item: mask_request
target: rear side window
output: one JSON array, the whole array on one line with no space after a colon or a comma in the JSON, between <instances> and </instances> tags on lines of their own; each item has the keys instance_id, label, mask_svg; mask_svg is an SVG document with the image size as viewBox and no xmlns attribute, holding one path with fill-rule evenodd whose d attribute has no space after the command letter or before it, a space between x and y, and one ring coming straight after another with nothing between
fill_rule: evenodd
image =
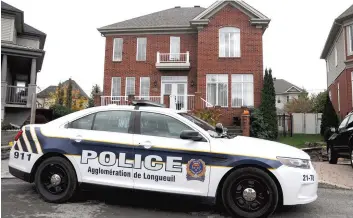
<instances>
[{"instance_id":1,"label":"rear side window","mask_svg":"<svg viewBox=\"0 0 353 218\"><path fill-rule=\"evenodd\" d=\"M101 112L97 113L94 121L93 130L101 131L105 131L123 133L128 133L129 126L131 114L131 112L127 111L107 111L105 112Z\"/></svg>"},{"instance_id":2,"label":"rear side window","mask_svg":"<svg viewBox=\"0 0 353 218\"><path fill-rule=\"evenodd\" d=\"M92 114L81 118L74 121L69 124L68 128L78 129L91 130L93 121L94 119L95 114Z\"/></svg>"},{"instance_id":3,"label":"rear side window","mask_svg":"<svg viewBox=\"0 0 353 218\"><path fill-rule=\"evenodd\" d=\"M192 130L190 127L176 119L165 115L158 114L145 112L141 112L140 127L141 134L144 135L163 137L174 138L180 138L180 135L183 130Z\"/></svg>"}]
</instances>

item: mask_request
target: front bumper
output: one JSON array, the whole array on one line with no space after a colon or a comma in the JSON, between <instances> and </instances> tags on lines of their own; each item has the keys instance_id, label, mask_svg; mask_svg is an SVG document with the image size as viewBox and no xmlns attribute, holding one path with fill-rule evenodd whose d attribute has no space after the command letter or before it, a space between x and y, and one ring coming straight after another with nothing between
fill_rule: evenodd
<instances>
[{"instance_id":1,"label":"front bumper","mask_svg":"<svg viewBox=\"0 0 353 218\"><path fill-rule=\"evenodd\" d=\"M306 204L315 201L317 198L318 181L317 174L311 163L310 162L311 168L309 169L301 169L297 168L289 167L283 165L277 169L271 171L277 178L281 186L283 194L283 205L289 205ZM303 177L309 176L314 175L314 181L308 181Z\"/></svg>"}]
</instances>

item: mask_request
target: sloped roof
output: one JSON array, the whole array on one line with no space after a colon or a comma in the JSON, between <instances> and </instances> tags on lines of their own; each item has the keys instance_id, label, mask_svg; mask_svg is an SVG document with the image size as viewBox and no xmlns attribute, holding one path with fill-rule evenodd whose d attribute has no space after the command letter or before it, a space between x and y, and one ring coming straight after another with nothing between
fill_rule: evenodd
<instances>
[{"instance_id":1,"label":"sloped roof","mask_svg":"<svg viewBox=\"0 0 353 218\"><path fill-rule=\"evenodd\" d=\"M278 94L282 94L288 92L286 91L290 89L290 88L294 87L300 91L301 92L303 92L304 91L300 88L287 81L283 79L276 79L275 81L274 79L274 83L275 93ZM292 91L291 93L293 93Z\"/></svg>"},{"instance_id":2,"label":"sloped roof","mask_svg":"<svg viewBox=\"0 0 353 218\"><path fill-rule=\"evenodd\" d=\"M329 34L325 43L325 45L321 54L321 59L325 59L326 58L331 47L337 35L342 27L342 23L346 20L352 18L353 18L353 4L339 16L335 19L333 23Z\"/></svg>"},{"instance_id":3,"label":"sloped roof","mask_svg":"<svg viewBox=\"0 0 353 218\"><path fill-rule=\"evenodd\" d=\"M45 98L50 97L50 93L55 93L57 86L52 86L54 85L50 86L46 88L37 94L37 98Z\"/></svg>"},{"instance_id":4,"label":"sloped roof","mask_svg":"<svg viewBox=\"0 0 353 218\"><path fill-rule=\"evenodd\" d=\"M175 7L177 8L172 8L160 11L142 16L123 21L99 28L100 29L116 29L135 28L158 27L167 27L186 26L190 26L190 21L200 13L205 10L205 8L199 7Z\"/></svg>"},{"instance_id":5,"label":"sloped roof","mask_svg":"<svg viewBox=\"0 0 353 218\"><path fill-rule=\"evenodd\" d=\"M50 93L54 93L56 90L57 86L51 85L42 91L37 94L37 98L45 98L50 97ZM72 89L75 90L79 90L81 96L86 97L84 98L89 98L89 97L83 90L76 82L77 81L71 80L72 84ZM66 81L62 83L62 85L67 86L69 85L69 80L66 80Z\"/></svg>"},{"instance_id":6,"label":"sloped roof","mask_svg":"<svg viewBox=\"0 0 353 218\"><path fill-rule=\"evenodd\" d=\"M24 32L27 33L38 35L46 36L47 35L43 32L25 23L24 24Z\"/></svg>"},{"instance_id":7,"label":"sloped roof","mask_svg":"<svg viewBox=\"0 0 353 218\"><path fill-rule=\"evenodd\" d=\"M7 10L10 11L18 12L22 13L23 11L18 9L15 7L6 3L6 2L1 1L1 9Z\"/></svg>"}]
</instances>

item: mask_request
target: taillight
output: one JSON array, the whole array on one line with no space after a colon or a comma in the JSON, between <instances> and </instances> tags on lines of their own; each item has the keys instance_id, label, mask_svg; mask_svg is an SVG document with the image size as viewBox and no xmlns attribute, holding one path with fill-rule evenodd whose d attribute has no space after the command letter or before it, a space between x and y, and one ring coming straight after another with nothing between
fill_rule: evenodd
<instances>
[{"instance_id":1,"label":"taillight","mask_svg":"<svg viewBox=\"0 0 353 218\"><path fill-rule=\"evenodd\" d=\"M20 130L15 137L15 141L17 141L21 136L23 132L24 131Z\"/></svg>"}]
</instances>

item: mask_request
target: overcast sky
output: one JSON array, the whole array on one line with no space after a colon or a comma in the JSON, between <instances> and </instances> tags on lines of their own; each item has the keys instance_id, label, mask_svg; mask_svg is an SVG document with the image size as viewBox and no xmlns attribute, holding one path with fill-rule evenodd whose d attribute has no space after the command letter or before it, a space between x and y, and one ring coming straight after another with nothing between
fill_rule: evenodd
<instances>
[{"instance_id":1,"label":"overcast sky","mask_svg":"<svg viewBox=\"0 0 353 218\"><path fill-rule=\"evenodd\" d=\"M209 6L216 0L198 0L156 1L136 0L124 1L110 0L90 1L68 0L53 1L43 0L4 0L8 3L24 11L24 18L25 22L47 34L45 49L46 53L42 70L38 75L38 86L43 89L50 85L57 85L59 81L64 81L70 77L78 82L81 87L89 94L93 84L98 84L102 87L103 81L105 40L96 29L102 26L158 11L176 6L187 7L198 5L205 7ZM320 60L320 55L334 19L344 11L352 4L352 0L247 0L245 1L270 18L271 22L264 35L264 66L273 68L274 77L284 79L298 86L306 88L310 92L317 92L326 89L326 73L324 60Z\"/></svg>"}]
</instances>

